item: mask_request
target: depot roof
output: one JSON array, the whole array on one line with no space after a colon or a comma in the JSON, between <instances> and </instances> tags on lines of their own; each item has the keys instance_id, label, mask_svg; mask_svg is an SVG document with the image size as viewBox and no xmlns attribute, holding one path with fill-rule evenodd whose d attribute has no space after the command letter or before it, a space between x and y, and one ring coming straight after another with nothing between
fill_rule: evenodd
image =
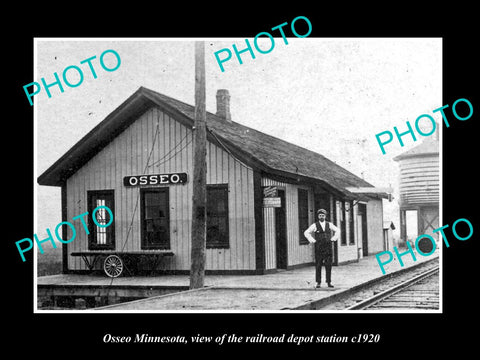
<instances>
[{"instance_id":1,"label":"depot roof","mask_svg":"<svg viewBox=\"0 0 480 360\"><path fill-rule=\"evenodd\" d=\"M340 193L349 198L358 198L358 193L351 192L346 188L374 188L372 185L348 171L322 155L232 121L228 121L207 111L207 118L208 140L216 143L223 147L233 155L253 168L268 174L278 175L296 181L308 181L317 183L326 188ZM185 125L192 128L194 121L194 106L188 104L143 87L141 87L79 141L58 160L42 174L38 178L39 185L62 186L67 179L138 118L138 116L152 107L157 107ZM377 192L375 197L387 197L386 193Z\"/></svg>"}]
</instances>

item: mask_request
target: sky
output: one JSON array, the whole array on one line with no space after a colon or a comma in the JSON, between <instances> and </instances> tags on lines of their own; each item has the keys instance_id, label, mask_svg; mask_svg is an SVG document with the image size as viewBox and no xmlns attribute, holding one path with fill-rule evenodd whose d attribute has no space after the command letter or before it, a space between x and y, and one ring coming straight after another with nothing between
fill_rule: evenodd
<instances>
[{"instance_id":1,"label":"sky","mask_svg":"<svg viewBox=\"0 0 480 360\"><path fill-rule=\"evenodd\" d=\"M384 200L384 220L391 220L398 225L398 164L392 160L395 156L421 143L423 138L419 135L417 142L405 135L403 148L397 140L386 146L386 155L382 153L374 135L386 130L393 131L394 126L406 130L406 120L413 125L420 114L429 114L441 124L441 115L431 113L442 105L442 38L301 38L288 38L288 45L280 38L275 38L275 46L271 52L263 55L254 49L255 60L247 52L242 54L243 65L234 56L223 64L225 71L221 71L213 53L236 44L238 49L245 48L245 38L205 38L206 85L206 111L216 112L216 89L229 89L232 120L321 154L377 187L392 187L396 198L390 203ZM53 229L61 220L60 188L37 185L36 178L141 86L151 89L185 102L194 105L194 40L200 39L134 39L84 39L36 38L34 81L39 82L44 78L47 84L54 81L54 71L61 77L65 67L75 65L82 69L84 76L83 82L77 87L65 86L62 94L56 85L50 88L52 97L48 98L44 90L34 97L36 153L35 157L36 216L35 233L46 235L45 228ZM109 49L116 51L122 60L117 70L109 72L103 70L99 62L100 54ZM98 77L93 78L87 64L80 62L96 55L92 62ZM104 58L107 67L115 66L116 61L112 54L106 54ZM261 38L258 45L262 49L270 48L270 40ZM69 82L76 83L75 71L68 71Z\"/></svg>"}]
</instances>

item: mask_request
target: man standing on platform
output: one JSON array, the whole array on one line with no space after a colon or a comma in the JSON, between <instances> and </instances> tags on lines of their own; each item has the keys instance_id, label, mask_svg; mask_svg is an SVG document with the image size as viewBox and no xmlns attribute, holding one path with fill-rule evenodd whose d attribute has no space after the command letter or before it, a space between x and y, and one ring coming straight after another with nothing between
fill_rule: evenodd
<instances>
[{"instance_id":1,"label":"man standing on platform","mask_svg":"<svg viewBox=\"0 0 480 360\"><path fill-rule=\"evenodd\" d=\"M318 220L309 227L304 233L304 235L310 243L315 243L315 265L316 269L315 273L316 283L316 288L321 288L321 270L323 264L325 266L326 274L326 280L328 287L332 288L334 287L331 283L332 252L332 246L331 242L337 241L340 235L340 230L334 224L326 221L327 210L321 209L317 210L317 216Z\"/></svg>"}]
</instances>

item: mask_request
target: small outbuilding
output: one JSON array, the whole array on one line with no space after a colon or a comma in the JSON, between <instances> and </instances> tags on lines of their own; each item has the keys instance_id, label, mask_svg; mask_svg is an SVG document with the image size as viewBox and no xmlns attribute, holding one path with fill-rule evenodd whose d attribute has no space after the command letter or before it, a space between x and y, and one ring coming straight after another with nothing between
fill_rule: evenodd
<instances>
[{"instance_id":1,"label":"small outbuilding","mask_svg":"<svg viewBox=\"0 0 480 360\"><path fill-rule=\"evenodd\" d=\"M384 245L385 251L392 251L394 246L398 245L394 243L393 232L395 229L394 223L391 221L384 221L383 223L383 227Z\"/></svg>"},{"instance_id":2,"label":"small outbuilding","mask_svg":"<svg viewBox=\"0 0 480 360\"><path fill-rule=\"evenodd\" d=\"M231 119L229 91L219 90L217 94L217 114L207 113L207 217L206 274L260 274L312 264L314 260L313 247L302 234L313 221L317 208L326 208L329 213L328 219L341 228L341 239L334 245L334 264L356 261L362 257L386 250L383 234L383 201L387 194L321 155L243 125ZM103 205L112 210L113 220L108 228L99 227L88 217L89 234L78 230L75 240L63 246L63 272L78 272L102 268L102 262L94 261L98 256L116 253L153 255L168 253L155 267L158 273L187 274L190 269L192 195L194 106L185 103L151 90L141 87L86 135L38 178L38 184L61 187L62 221L70 221L74 217ZM110 221L108 212L97 210L98 223ZM63 238L72 238L71 228L63 227ZM140 260L134 265L140 270L149 266ZM82 226L79 219L75 225Z\"/></svg>"}]
</instances>

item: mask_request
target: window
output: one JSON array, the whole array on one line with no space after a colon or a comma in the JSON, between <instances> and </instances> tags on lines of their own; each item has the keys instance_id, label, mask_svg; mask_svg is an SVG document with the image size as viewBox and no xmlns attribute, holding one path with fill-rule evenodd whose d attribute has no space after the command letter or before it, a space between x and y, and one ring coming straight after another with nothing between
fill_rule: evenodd
<instances>
[{"instance_id":1,"label":"window","mask_svg":"<svg viewBox=\"0 0 480 360\"><path fill-rule=\"evenodd\" d=\"M340 221L341 240L341 245L347 245L346 234L346 219L345 202L341 201L340 204L340 216L339 223Z\"/></svg>"},{"instance_id":2,"label":"window","mask_svg":"<svg viewBox=\"0 0 480 360\"><path fill-rule=\"evenodd\" d=\"M353 201L349 202L349 245L353 245L355 244L354 229L354 208Z\"/></svg>"},{"instance_id":3,"label":"window","mask_svg":"<svg viewBox=\"0 0 480 360\"><path fill-rule=\"evenodd\" d=\"M169 214L169 195L168 188L140 189L141 193L141 249L170 249Z\"/></svg>"},{"instance_id":4,"label":"window","mask_svg":"<svg viewBox=\"0 0 480 360\"><path fill-rule=\"evenodd\" d=\"M229 248L229 237L228 214L228 184L223 184L221 185L207 185L207 202L206 206L207 214L206 219L207 223L206 244L206 248Z\"/></svg>"},{"instance_id":5,"label":"window","mask_svg":"<svg viewBox=\"0 0 480 360\"><path fill-rule=\"evenodd\" d=\"M100 191L87 191L88 212L90 216L88 218L88 228L89 232L88 239L88 246L89 250L93 250L104 249L111 250L115 249L115 232L114 219L110 219L110 213L104 208L99 209L94 213L96 224L92 217L95 209L100 206L105 206L109 208L114 215L114 190L102 190ZM110 225L106 226L102 226L110 223Z\"/></svg>"},{"instance_id":6,"label":"window","mask_svg":"<svg viewBox=\"0 0 480 360\"><path fill-rule=\"evenodd\" d=\"M309 226L308 211L308 191L304 189L298 189L298 213L299 235L299 244L304 245L309 244L308 240L305 238L304 234L305 230L307 230Z\"/></svg>"}]
</instances>

